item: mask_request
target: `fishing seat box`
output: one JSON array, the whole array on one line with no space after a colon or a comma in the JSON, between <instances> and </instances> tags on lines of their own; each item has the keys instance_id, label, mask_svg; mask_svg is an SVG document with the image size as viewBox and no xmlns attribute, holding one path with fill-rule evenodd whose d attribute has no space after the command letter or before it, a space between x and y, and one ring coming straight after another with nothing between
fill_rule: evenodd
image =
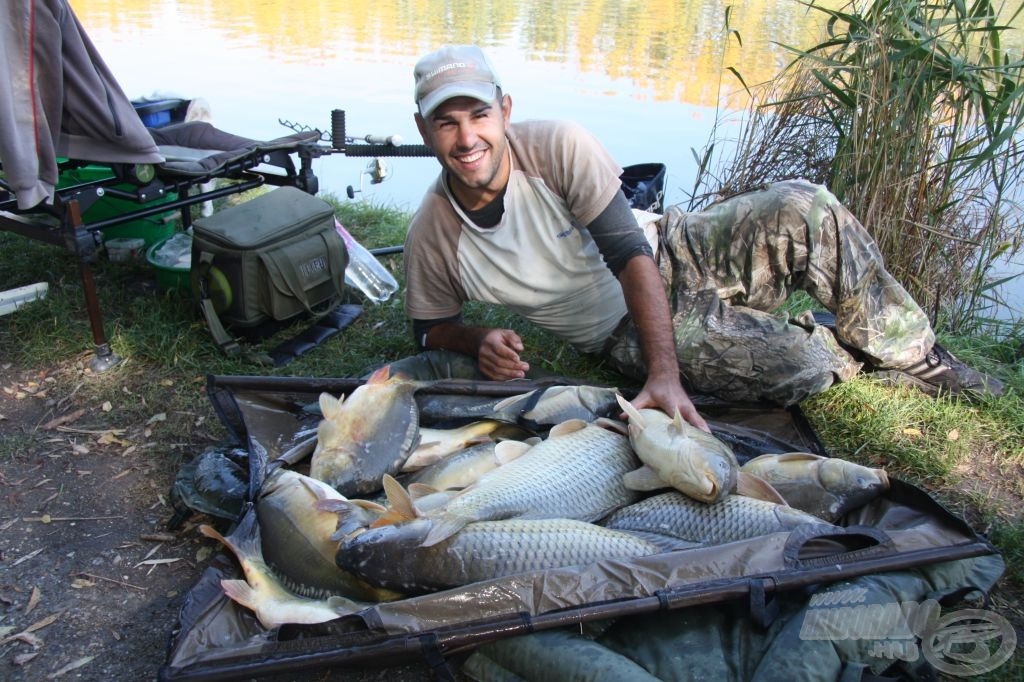
<instances>
[{"instance_id":1,"label":"fishing seat box","mask_svg":"<svg viewBox=\"0 0 1024 682\"><path fill-rule=\"evenodd\" d=\"M215 338L223 346L229 338L224 328L249 336L270 323L286 321L303 314L321 314L341 300L344 293L344 273L348 263L348 255L342 240L336 231L333 206L294 187L282 187L194 222L191 273L193 292Z\"/></svg>"}]
</instances>

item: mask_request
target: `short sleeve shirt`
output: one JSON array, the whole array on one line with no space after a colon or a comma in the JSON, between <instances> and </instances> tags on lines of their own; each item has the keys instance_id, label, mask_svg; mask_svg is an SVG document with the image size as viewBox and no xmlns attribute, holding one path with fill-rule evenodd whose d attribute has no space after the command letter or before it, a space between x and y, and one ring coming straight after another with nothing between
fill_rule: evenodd
<instances>
[{"instance_id":1,"label":"short sleeve shirt","mask_svg":"<svg viewBox=\"0 0 1024 682\"><path fill-rule=\"evenodd\" d=\"M475 300L503 305L586 352L597 352L628 311L620 284L608 268L590 234L584 228L606 208L621 186L621 168L591 134L571 122L527 121L510 125L507 131L512 164L503 217L496 227L482 228L472 223L451 194L443 171L425 197L411 222L404 249L407 313L412 319L430 320L458 315L465 301Z\"/></svg>"}]
</instances>

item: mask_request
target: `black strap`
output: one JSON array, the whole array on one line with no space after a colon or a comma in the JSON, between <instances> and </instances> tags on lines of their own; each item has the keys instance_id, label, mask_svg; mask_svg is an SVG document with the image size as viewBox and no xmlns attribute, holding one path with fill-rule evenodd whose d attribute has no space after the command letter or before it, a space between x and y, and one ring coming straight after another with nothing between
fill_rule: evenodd
<instances>
[{"instance_id":1,"label":"black strap","mask_svg":"<svg viewBox=\"0 0 1024 682\"><path fill-rule=\"evenodd\" d=\"M435 678L447 682L455 682L456 678L447 661L442 654L438 642L438 638L436 633L427 633L419 636L421 651L426 662Z\"/></svg>"}]
</instances>

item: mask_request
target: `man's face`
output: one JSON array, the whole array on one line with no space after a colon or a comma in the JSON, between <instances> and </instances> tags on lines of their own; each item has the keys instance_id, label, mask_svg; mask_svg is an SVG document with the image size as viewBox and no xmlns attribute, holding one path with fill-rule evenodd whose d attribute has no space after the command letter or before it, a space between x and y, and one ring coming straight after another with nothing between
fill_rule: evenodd
<instances>
[{"instance_id":1,"label":"man's face","mask_svg":"<svg viewBox=\"0 0 1024 682\"><path fill-rule=\"evenodd\" d=\"M469 97L458 97L446 101L425 119L417 113L416 120L424 143L432 149L440 162L449 172L451 190L466 209L481 208L498 195L508 182L510 165L505 134L511 112L511 98L505 94L501 100L488 103Z\"/></svg>"}]
</instances>

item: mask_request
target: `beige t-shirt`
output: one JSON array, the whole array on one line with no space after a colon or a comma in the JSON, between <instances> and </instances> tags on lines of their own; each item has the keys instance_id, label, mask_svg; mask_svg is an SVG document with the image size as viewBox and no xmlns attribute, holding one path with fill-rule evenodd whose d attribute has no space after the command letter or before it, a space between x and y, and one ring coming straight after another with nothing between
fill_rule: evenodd
<instances>
[{"instance_id":1,"label":"beige t-shirt","mask_svg":"<svg viewBox=\"0 0 1024 682\"><path fill-rule=\"evenodd\" d=\"M475 226L451 196L442 172L412 219L404 249L407 313L412 319L431 320L460 314L464 301L475 300L504 305L586 352L597 352L627 312L621 286L606 265L589 233L584 228L606 208L621 185L621 169L597 140L580 126L567 122L531 121L512 124L507 131L512 161L511 175L504 199L505 211L500 223L491 229Z\"/></svg>"}]
</instances>

